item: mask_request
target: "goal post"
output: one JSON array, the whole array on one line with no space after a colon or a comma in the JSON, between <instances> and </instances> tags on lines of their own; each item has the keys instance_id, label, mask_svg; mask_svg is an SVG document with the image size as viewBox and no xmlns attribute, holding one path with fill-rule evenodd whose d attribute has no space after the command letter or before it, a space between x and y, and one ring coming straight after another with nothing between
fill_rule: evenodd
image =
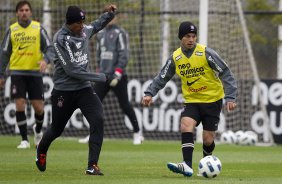
<instances>
[{"instance_id":1,"label":"goal post","mask_svg":"<svg viewBox=\"0 0 282 184\"><path fill-rule=\"evenodd\" d=\"M208 14L209 0L200 0L199 7L199 32L198 30L199 42L201 44L209 46L208 45ZM202 134L203 128L201 123L196 129L196 141L198 142L202 142Z\"/></svg>"},{"instance_id":2,"label":"goal post","mask_svg":"<svg viewBox=\"0 0 282 184\"><path fill-rule=\"evenodd\" d=\"M258 105L260 106L260 110L263 115L264 118L262 120L266 128L265 130L265 134L262 138L264 143L265 142L273 144L271 143L275 142L273 141L273 137L271 132L269 119L265 104L262 99L262 97L259 88L260 90L260 80L257 69L255 60L253 54L251 43L249 37L248 31L245 20L242 8L242 5L240 0L236 0L236 4L238 13L239 21L240 26L241 26L243 38L244 38L246 50L250 67L253 74L254 84L254 89L252 90L257 90L258 100ZM208 33L209 17L209 0L200 0L199 6L199 42L208 46L208 37L209 31ZM200 124L200 126L196 128L196 141L198 142L202 142L202 127ZM225 122L224 125L220 126L220 131L222 132L228 130L228 129L233 130L241 130L239 129L234 129L233 127L229 127L227 122ZM248 130L248 129L252 130L252 128L251 127L247 128L246 127L242 127L243 130ZM242 103L240 100L238 103ZM252 119L251 121L250 119L250 125L251 123ZM243 90L241 89L239 88L239 90Z\"/></svg>"},{"instance_id":3,"label":"goal post","mask_svg":"<svg viewBox=\"0 0 282 184\"><path fill-rule=\"evenodd\" d=\"M270 123L266 107L264 102L263 102L260 90L260 80L257 69L256 64L254 57L252 48L249 36L249 32L247 28L246 23L243 12L242 7L241 1L240 0L236 0L237 7L238 9L239 17L243 32L243 34L250 63L254 78L256 91L257 90L258 90L257 94L258 94L259 103L261 111L264 117L264 119L263 120L266 127L265 133L266 133L264 137L263 138L264 142L273 143L274 143L273 136L271 132L270 125Z\"/></svg>"}]
</instances>

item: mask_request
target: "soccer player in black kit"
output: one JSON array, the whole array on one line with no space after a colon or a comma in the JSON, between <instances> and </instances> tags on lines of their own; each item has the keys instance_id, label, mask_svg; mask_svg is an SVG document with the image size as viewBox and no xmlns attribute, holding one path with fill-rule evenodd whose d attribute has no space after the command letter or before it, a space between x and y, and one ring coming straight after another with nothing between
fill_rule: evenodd
<instances>
[{"instance_id":1,"label":"soccer player in black kit","mask_svg":"<svg viewBox=\"0 0 282 184\"><path fill-rule=\"evenodd\" d=\"M128 34L123 28L118 25L118 20L119 16L115 16L115 18L102 30L96 35L96 42L97 40L96 52L97 70L101 73L106 74L110 79L106 82L98 82L94 84L94 89L102 102L110 90L114 93L118 100L120 106L124 113L129 119L133 128L133 145L140 145L144 140L143 134L139 126L135 112L132 106L129 101L128 96L127 86L128 80L128 76L126 72L126 68L128 63L129 55L129 41ZM78 141L81 143L88 143L89 135L85 138Z\"/></svg>"},{"instance_id":2,"label":"soccer player in black kit","mask_svg":"<svg viewBox=\"0 0 282 184\"><path fill-rule=\"evenodd\" d=\"M89 123L90 127L90 131L88 165L85 173L89 175L103 175L98 166L98 162L103 140L104 127L103 126L103 111L101 102L91 86L91 81L106 81L106 77L105 74L89 73L89 58L88 47L90 38L99 31L101 30L114 18L116 10L116 6L111 4L106 7L107 11L100 16L100 18L92 22L87 27L84 23L85 19L85 12L76 6L69 6L66 15L66 22L58 32L54 35L54 42L55 52L57 57L54 60L55 68L53 80L54 80L54 88L52 92L52 123L43 135L42 139L39 144L37 149L36 164L38 168L42 172L46 170L46 158L48 149L52 142L61 135L69 119L78 107Z\"/></svg>"}]
</instances>

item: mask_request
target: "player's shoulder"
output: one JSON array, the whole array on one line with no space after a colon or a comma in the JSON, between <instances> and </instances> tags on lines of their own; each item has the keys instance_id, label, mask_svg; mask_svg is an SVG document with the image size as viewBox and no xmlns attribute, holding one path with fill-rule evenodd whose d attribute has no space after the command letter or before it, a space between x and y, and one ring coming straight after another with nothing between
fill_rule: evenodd
<instances>
[{"instance_id":1,"label":"player's shoulder","mask_svg":"<svg viewBox=\"0 0 282 184\"><path fill-rule=\"evenodd\" d=\"M209 47L206 47L205 50L207 56L213 56L211 57L215 56L218 56L218 53L213 49Z\"/></svg>"},{"instance_id":2,"label":"player's shoulder","mask_svg":"<svg viewBox=\"0 0 282 184\"><path fill-rule=\"evenodd\" d=\"M201 49L203 50L207 48L207 46L202 44L197 43L196 46L196 48Z\"/></svg>"},{"instance_id":3,"label":"player's shoulder","mask_svg":"<svg viewBox=\"0 0 282 184\"><path fill-rule=\"evenodd\" d=\"M32 19L31 24L37 25L40 25L40 22L35 20L33 20Z\"/></svg>"},{"instance_id":4,"label":"player's shoulder","mask_svg":"<svg viewBox=\"0 0 282 184\"><path fill-rule=\"evenodd\" d=\"M116 24L112 26L112 29L114 29L116 33L121 34L119 33L123 34L127 34L127 32L124 28L117 24Z\"/></svg>"},{"instance_id":5,"label":"player's shoulder","mask_svg":"<svg viewBox=\"0 0 282 184\"><path fill-rule=\"evenodd\" d=\"M40 22L32 20L30 24L31 28L34 29L41 29L41 25Z\"/></svg>"},{"instance_id":6,"label":"player's shoulder","mask_svg":"<svg viewBox=\"0 0 282 184\"><path fill-rule=\"evenodd\" d=\"M20 24L19 26L18 22L14 22L16 23L11 24L8 31L10 31L12 33L14 31L16 31L20 29Z\"/></svg>"},{"instance_id":7,"label":"player's shoulder","mask_svg":"<svg viewBox=\"0 0 282 184\"><path fill-rule=\"evenodd\" d=\"M53 41L56 42L63 42L61 41L66 40L67 36L69 36L69 34L65 31L63 31L65 30L61 28L54 34Z\"/></svg>"},{"instance_id":8,"label":"player's shoulder","mask_svg":"<svg viewBox=\"0 0 282 184\"><path fill-rule=\"evenodd\" d=\"M123 27L119 27L120 32L125 35L128 35L128 33Z\"/></svg>"},{"instance_id":9,"label":"player's shoulder","mask_svg":"<svg viewBox=\"0 0 282 184\"><path fill-rule=\"evenodd\" d=\"M19 25L18 22L15 22L11 24L10 27L14 27Z\"/></svg>"}]
</instances>

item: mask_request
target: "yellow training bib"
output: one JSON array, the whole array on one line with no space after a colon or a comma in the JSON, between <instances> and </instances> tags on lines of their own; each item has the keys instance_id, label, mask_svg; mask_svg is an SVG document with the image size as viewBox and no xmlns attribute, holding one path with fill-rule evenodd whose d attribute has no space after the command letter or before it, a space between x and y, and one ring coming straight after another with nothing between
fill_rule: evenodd
<instances>
[{"instance_id":1,"label":"yellow training bib","mask_svg":"<svg viewBox=\"0 0 282 184\"><path fill-rule=\"evenodd\" d=\"M190 58L187 58L179 47L173 54L173 59L175 63L176 68L176 72L181 79L183 96L185 103L209 103L217 101L224 97L224 93L223 86L220 80L216 74L209 65L205 53L205 46L203 45L197 44L196 48Z\"/></svg>"},{"instance_id":2,"label":"yellow training bib","mask_svg":"<svg viewBox=\"0 0 282 184\"><path fill-rule=\"evenodd\" d=\"M43 56L40 50L40 23L35 21L32 21L30 25L28 27L24 28L17 23L12 24L10 27L11 34L12 52L10 59L10 65L9 69L12 70L39 70L39 64L38 62L43 59Z\"/></svg>"}]
</instances>

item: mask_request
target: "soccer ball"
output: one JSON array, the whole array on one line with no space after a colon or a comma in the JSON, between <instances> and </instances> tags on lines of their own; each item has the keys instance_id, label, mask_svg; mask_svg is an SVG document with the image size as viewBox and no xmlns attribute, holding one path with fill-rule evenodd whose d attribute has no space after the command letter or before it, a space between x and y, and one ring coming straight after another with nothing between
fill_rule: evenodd
<instances>
[{"instance_id":1,"label":"soccer ball","mask_svg":"<svg viewBox=\"0 0 282 184\"><path fill-rule=\"evenodd\" d=\"M255 145L258 141L258 137L256 133L252 131L248 131L244 132L241 130L240 130L235 133L238 140L238 144L241 145Z\"/></svg>"},{"instance_id":2,"label":"soccer ball","mask_svg":"<svg viewBox=\"0 0 282 184\"><path fill-rule=\"evenodd\" d=\"M246 145L255 145L258 141L258 135L253 131L246 131L245 134L247 135L248 139L248 144Z\"/></svg>"},{"instance_id":3,"label":"soccer ball","mask_svg":"<svg viewBox=\"0 0 282 184\"><path fill-rule=\"evenodd\" d=\"M246 145L246 144L248 140L247 135L243 132L245 131L239 130L236 132L235 133L235 134L237 138L237 144L242 145Z\"/></svg>"},{"instance_id":4,"label":"soccer ball","mask_svg":"<svg viewBox=\"0 0 282 184\"><path fill-rule=\"evenodd\" d=\"M230 130L227 131L222 133L220 139L221 143L230 144L236 144L237 142L237 138L234 132Z\"/></svg>"},{"instance_id":5,"label":"soccer ball","mask_svg":"<svg viewBox=\"0 0 282 184\"><path fill-rule=\"evenodd\" d=\"M201 159L198 166L198 171L200 175L206 178L214 178L219 175L222 169L222 165L220 159L219 161L218 157L210 155L211 156L207 156Z\"/></svg>"}]
</instances>

